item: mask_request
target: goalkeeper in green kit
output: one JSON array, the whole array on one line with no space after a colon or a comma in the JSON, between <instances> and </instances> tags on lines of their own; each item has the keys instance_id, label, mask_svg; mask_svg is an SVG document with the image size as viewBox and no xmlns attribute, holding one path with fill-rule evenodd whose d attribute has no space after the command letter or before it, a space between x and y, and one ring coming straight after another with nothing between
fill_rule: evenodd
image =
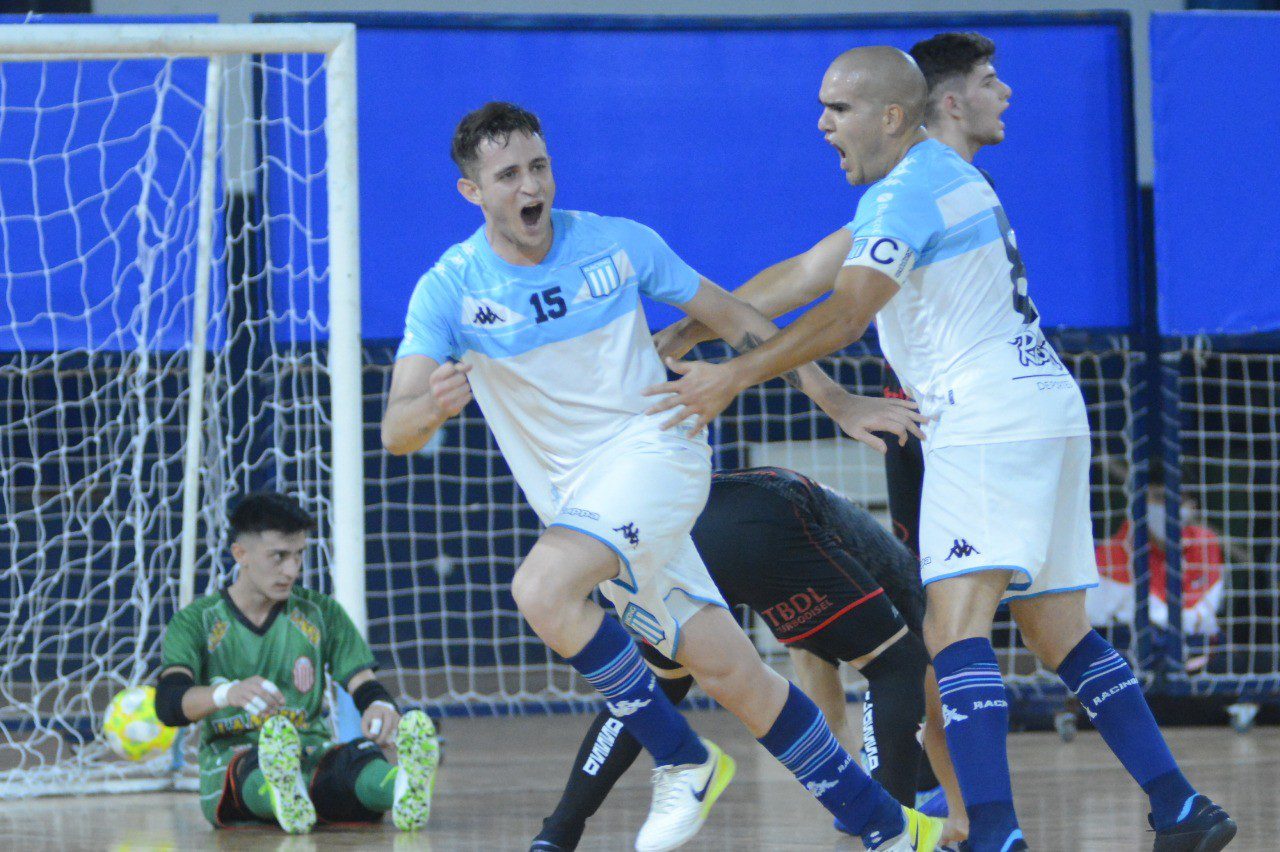
<instances>
[{"instance_id":1,"label":"goalkeeper in green kit","mask_svg":"<svg viewBox=\"0 0 1280 852\"><path fill-rule=\"evenodd\" d=\"M318 818L330 822L378 821L387 810L400 830L418 830L428 822L439 746L432 721L421 710L400 715L389 693L376 681L372 652L336 599L296 586L314 519L292 498L276 493L255 493L242 499L231 514L232 554L238 566L237 578L223 591L199 599L177 613L167 627L156 694L157 716L169 726L202 722L199 757L201 807L206 818L217 828L254 821L276 822L288 833L308 832ZM325 672L350 693L362 715L362 738L343 744L335 743L324 717ZM382 749L393 750L399 759L395 766L387 760Z\"/></svg>"}]
</instances>

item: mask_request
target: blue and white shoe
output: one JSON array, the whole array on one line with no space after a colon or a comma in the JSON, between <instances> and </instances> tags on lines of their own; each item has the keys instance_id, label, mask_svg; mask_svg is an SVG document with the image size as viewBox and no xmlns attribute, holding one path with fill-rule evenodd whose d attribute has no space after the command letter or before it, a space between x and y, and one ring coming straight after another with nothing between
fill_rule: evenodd
<instances>
[{"instance_id":1,"label":"blue and white shoe","mask_svg":"<svg viewBox=\"0 0 1280 852\"><path fill-rule=\"evenodd\" d=\"M1229 844L1237 832L1237 825L1222 808L1204 796L1197 794L1188 803L1189 815L1172 826L1156 832L1152 852L1217 852ZM1148 819L1154 829L1154 822L1149 814Z\"/></svg>"}]
</instances>

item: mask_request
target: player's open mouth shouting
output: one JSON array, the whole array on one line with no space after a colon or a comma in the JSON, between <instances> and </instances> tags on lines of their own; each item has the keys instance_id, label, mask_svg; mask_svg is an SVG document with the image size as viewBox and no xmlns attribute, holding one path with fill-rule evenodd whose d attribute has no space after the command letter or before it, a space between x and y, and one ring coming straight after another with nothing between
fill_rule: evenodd
<instances>
[{"instance_id":1,"label":"player's open mouth shouting","mask_svg":"<svg viewBox=\"0 0 1280 852\"><path fill-rule=\"evenodd\" d=\"M524 205L520 209L520 216L522 223L527 230L534 231L541 225L546 205L542 200Z\"/></svg>"}]
</instances>

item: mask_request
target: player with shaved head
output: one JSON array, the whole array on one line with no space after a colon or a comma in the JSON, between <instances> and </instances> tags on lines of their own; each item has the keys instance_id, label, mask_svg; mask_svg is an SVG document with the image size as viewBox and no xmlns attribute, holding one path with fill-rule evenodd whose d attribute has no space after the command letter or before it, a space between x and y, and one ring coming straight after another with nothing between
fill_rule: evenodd
<instances>
[{"instance_id":1,"label":"player with shaved head","mask_svg":"<svg viewBox=\"0 0 1280 852\"><path fill-rule=\"evenodd\" d=\"M827 298L758 348L723 363L670 362L682 378L647 390L660 398L650 410L669 413L668 422L710 423L740 391L789 369L841 350L862 336L874 318L884 354L930 421L926 426L925 473L920 522L921 572L927 598L925 637L940 684L947 740L968 812L971 850L997 852L1027 848L1014 810L1006 747L1009 716L1007 697L989 636L996 607L1006 600L1028 647L1074 691L1106 742L1149 797L1157 851L1214 852L1229 843L1237 828L1226 812L1191 787L1165 744L1129 664L1088 624L1083 591L1098 583L1089 512L1089 429L1081 391L1042 333L1012 229L995 192L972 165L919 126L927 104L925 78L910 56L890 47L849 50L832 63L821 82L819 130L839 154L840 167L852 185L869 184L846 231L847 255Z\"/></svg>"}]
</instances>

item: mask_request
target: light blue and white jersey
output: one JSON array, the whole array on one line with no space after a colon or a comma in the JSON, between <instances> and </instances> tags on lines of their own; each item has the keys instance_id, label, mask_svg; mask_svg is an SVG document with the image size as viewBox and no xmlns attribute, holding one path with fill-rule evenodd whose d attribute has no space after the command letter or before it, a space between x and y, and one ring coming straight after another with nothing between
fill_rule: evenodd
<instances>
[{"instance_id":1,"label":"light blue and white jersey","mask_svg":"<svg viewBox=\"0 0 1280 852\"><path fill-rule=\"evenodd\" d=\"M640 394L644 388L665 381L667 375L653 345L639 294L677 305L694 298L701 278L653 230L631 220L572 211L552 210L553 244L547 256L537 266L514 266L495 255L482 227L464 242L452 246L419 281L410 301L405 334L396 358L418 354L443 362L452 359L473 365L468 377L474 394L506 460L534 509L546 520L556 512L558 496L572 482L574 471L617 439L660 435L664 416L642 414L654 401ZM705 435L690 440L706 453Z\"/></svg>"},{"instance_id":2,"label":"light blue and white jersey","mask_svg":"<svg viewBox=\"0 0 1280 852\"><path fill-rule=\"evenodd\" d=\"M887 176L867 189L848 228L854 238L845 265L869 266L893 277L901 289L875 317L880 343L887 360L924 413L935 419L925 427L931 447L989 443L1089 434L1081 391L1041 331L1038 315L1027 293L1026 274L1009 221L992 188L979 171L946 145L931 139L916 144Z\"/></svg>"}]
</instances>

